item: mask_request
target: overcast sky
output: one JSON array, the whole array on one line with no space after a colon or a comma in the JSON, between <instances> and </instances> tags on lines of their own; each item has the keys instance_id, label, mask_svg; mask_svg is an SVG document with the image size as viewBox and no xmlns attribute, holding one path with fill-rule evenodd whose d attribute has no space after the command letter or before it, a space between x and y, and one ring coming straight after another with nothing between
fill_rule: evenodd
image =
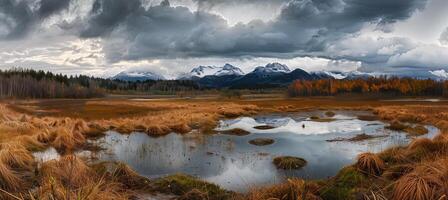
<instances>
[{"instance_id":1,"label":"overcast sky","mask_svg":"<svg viewBox=\"0 0 448 200\"><path fill-rule=\"evenodd\" d=\"M257 66L272 62L286 63L290 68L301 68L308 71L324 70L341 71L356 70L370 72L426 71L444 69L448 71L448 0L169 0L0 0L0 69L16 67L50 70L58 73L91 75L107 77L125 70L148 70L159 73L170 78L199 65L215 65L220 66L229 63L242 68L244 72L249 72Z\"/></svg>"}]
</instances>

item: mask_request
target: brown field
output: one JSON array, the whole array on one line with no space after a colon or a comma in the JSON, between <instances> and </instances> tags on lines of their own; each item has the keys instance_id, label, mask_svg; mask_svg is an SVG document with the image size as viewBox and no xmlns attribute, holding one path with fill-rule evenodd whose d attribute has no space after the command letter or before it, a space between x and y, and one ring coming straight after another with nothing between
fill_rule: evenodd
<instances>
[{"instance_id":1,"label":"brown field","mask_svg":"<svg viewBox=\"0 0 448 200\"><path fill-rule=\"evenodd\" d=\"M448 102L398 101L386 101L348 97L344 98L325 97L288 99L280 97L270 96L265 98L252 97L235 100L229 100L212 97L193 99L158 99L138 101L123 98L80 100L54 100L4 101L0 103L0 191L0 199L78 199L82 200L105 199L132 199L139 193L167 192L187 199L282 199L288 200L305 199L355 199L359 197L366 199L413 199L417 200L432 199L447 199L448 189ZM311 109L334 110L344 109L371 110L381 119L390 122L428 124L435 125L443 132L433 140L425 139L417 139L407 147L390 149L378 154L360 154L358 162L341 170L337 176L325 181L308 181L292 179L286 183L263 188L255 188L248 194L236 194L222 190L213 185L199 181L187 176L175 176L169 177L189 190L182 193L164 190L163 181L153 181L139 176L124 164L108 163L93 165L70 154L75 150L85 148L86 139L100 136L106 130L114 130L126 134L136 131L144 132L155 137L173 132L182 134L197 129L207 134L211 133L219 119L268 112L298 112ZM51 161L40 165L34 161L31 152L41 150L51 145L64 155L59 161Z\"/></svg>"}]
</instances>

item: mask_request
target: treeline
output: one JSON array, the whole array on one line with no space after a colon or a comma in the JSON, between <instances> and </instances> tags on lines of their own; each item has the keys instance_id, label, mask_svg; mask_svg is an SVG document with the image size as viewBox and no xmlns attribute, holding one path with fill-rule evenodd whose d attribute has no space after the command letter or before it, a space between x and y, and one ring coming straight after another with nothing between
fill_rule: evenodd
<instances>
[{"instance_id":1,"label":"treeline","mask_svg":"<svg viewBox=\"0 0 448 200\"><path fill-rule=\"evenodd\" d=\"M101 97L108 93L157 93L172 94L178 92L192 91L200 89L197 83L183 80L179 81L154 81L132 82L106 79L90 77L82 75L76 76L69 76L60 74L56 74L49 72L26 69L15 68L10 70L0 71L0 98L86 98Z\"/></svg>"},{"instance_id":2,"label":"treeline","mask_svg":"<svg viewBox=\"0 0 448 200\"><path fill-rule=\"evenodd\" d=\"M288 93L290 97L303 96L331 96L335 95L356 93L361 94L375 94L380 96L384 95L415 96L448 96L448 81L439 81L428 79L424 80L408 78L386 77L381 77L377 78L362 79L348 80L338 80L332 79L307 81L305 80L298 80L293 82L288 88Z\"/></svg>"}]
</instances>

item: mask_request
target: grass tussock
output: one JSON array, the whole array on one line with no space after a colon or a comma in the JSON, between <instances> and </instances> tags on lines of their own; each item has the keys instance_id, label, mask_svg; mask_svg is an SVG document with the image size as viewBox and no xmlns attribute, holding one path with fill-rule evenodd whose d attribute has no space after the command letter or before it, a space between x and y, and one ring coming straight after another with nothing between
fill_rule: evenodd
<instances>
[{"instance_id":1,"label":"grass tussock","mask_svg":"<svg viewBox=\"0 0 448 200\"><path fill-rule=\"evenodd\" d=\"M256 138L254 139L249 141L250 144L258 146L263 146L272 144L276 141L274 139L268 138Z\"/></svg>"},{"instance_id":2,"label":"grass tussock","mask_svg":"<svg viewBox=\"0 0 448 200\"><path fill-rule=\"evenodd\" d=\"M257 126L253 127L254 129L263 130L267 130L276 128L276 127L268 125L259 125L261 126Z\"/></svg>"},{"instance_id":3,"label":"grass tussock","mask_svg":"<svg viewBox=\"0 0 448 200\"><path fill-rule=\"evenodd\" d=\"M416 136L427 134L429 131L426 127L421 125L417 125L417 126L407 128L407 129L404 130L411 135Z\"/></svg>"},{"instance_id":4,"label":"grass tussock","mask_svg":"<svg viewBox=\"0 0 448 200\"><path fill-rule=\"evenodd\" d=\"M319 186L314 183L310 182L308 183L301 179L293 178L294 179L289 179L285 182L280 184L260 188L256 189L252 189L243 199L248 200L271 200L275 199L290 200L320 200L321 198L314 194L317 192Z\"/></svg>"},{"instance_id":5,"label":"grass tussock","mask_svg":"<svg viewBox=\"0 0 448 200\"><path fill-rule=\"evenodd\" d=\"M407 133L412 136L418 136L423 135L428 133L429 131L426 127L422 125L418 125L414 126L402 123L397 121L393 121L390 125L385 127L387 129L393 130L396 131L403 131Z\"/></svg>"},{"instance_id":6,"label":"grass tussock","mask_svg":"<svg viewBox=\"0 0 448 200\"><path fill-rule=\"evenodd\" d=\"M337 114L335 112L331 111L327 111L326 113L325 111L325 116L329 117L333 117Z\"/></svg>"},{"instance_id":7,"label":"grass tussock","mask_svg":"<svg viewBox=\"0 0 448 200\"><path fill-rule=\"evenodd\" d=\"M50 182L54 179L56 179L65 185L76 188L81 187L86 183L92 180L94 176L94 172L85 163L85 162L78 157L73 155L62 156L59 160L54 160L44 163L40 171L40 176L44 179L43 182Z\"/></svg>"},{"instance_id":8,"label":"grass tussock","mask_svg":"<svg viewBox=\"0 0 448 200\"><path fill-rule=\"evenodd\" d=\"M233 135L240 136L249 135L250 133L251 132L242 129L236 128L234 129L224 131L220 131L219 133L229 135Z\"/></svg>"},{"instance_id":9,"label":"grass tussock","mask_svg":"<svg viewBox=\"0 0 448 200\"><path fill-rule=\"evenodd\" d=\"M377 176L381 175L385 168L385 165L383 161L378 155L371 153L363 153L359 155L358 156L356 166L359 171L367 175L370 175Z\"/></svg>"},{"instance_id":10,"label":"grass tussock","mask_svg":"<svg viewBox=\"0 0 448 200\"><path fill-rule=\"evenodd\" d=\"M423 164L419 166L410 173L405 175L396 181L394 188L393 198L403 200L420 200L437 199L441 199L445 198L448 193L448 159L442 159L437 161Z\"/></svg>"},{"instance_id":11,"label":"grass tussock","mask_svg":"<svg viewBox=\"0 0 448 200\"><path fill-rule=\"evenodd\" d=\"M393 121L390 125L385 127L385 128L395 131L404 131L405 129L409 128L409 126L405 124L401 123L397 121Z\"/></svg>"},{"instance_id":12,"label":"grass tussock","mask_svg":"<svg viewBox=\"0 0 448 200\"><path fill-rule=\"evenodd\" d=\"M0 163L0 188L4 189L5 190L13 192L22 189L23 185L25 184L18 173L13 170L7 165L2 163L1 165ZM1 194L0 196L1 198Z\"/></svg>"},{"instance_id":13,"label":"grass tussock","mask_svg":"<svg viewBox=\"0 0 448 200\"><path fill-rule=\"evenodd\" d=\"M122 180L134 175L129 168L122 166L117 167L115 173L108 173L105 171L98 171L94 168L87 165L83 160L76 156L70 155L61 157L59 160L54 160L44 163L39 171L39 188L31 195L37 199L46 199L50 200L57 199L68 200L72 199L89 200L103 199L114 200L122 200L129 199L130 193L122 183L116 180Z\"/></svg>"},{"instance_id":14,"label":"grass tussock","mask_svg":"<svg viewBox=\"0 0 448 200\"><path fill-rule=\"evenodd\" d=\"M33 157L30 153L23 145L16 143L17 144L11 143L5 143L0 145L0 162L14 169L32 169L33 167L35 162Z\"/></svg>"},{"instance_id":15,"label":"grass tussock","mask_svg":"<svg viewBox=\"0 0 448 200\"><path fill-rule=\"evenodd\" d=\"M84 144L85 144L86 140L85 136L81 133L82 132L76 131L70 132L68 129L64 128L59 128L53 131L56 136L54 140L51 145L56 148L59 152L63 153L67 153L72 151Z\"/></svg>"},{"instance_id":16,"label":"grass tussock","mask_svg":"<svg viewBox=\"0 0 448 200\"><path fill-rule=\"evenodd\" d=\"M379 120L379 117L375 115L361 115L357 116L358 119L364 121L375 121Z\"/></svg>"},{"instance_id":17,"label":"grass tussock","mask_svg":"<svg viewBox=\"0 0 448 200\"><path fill-rule=\"evenodd\" d=\"M175 174L177 175L172 175L162 178L153 181L152 185L153 185L155 191L182 196L181 198L186 199L186 197L191 197L198 198L198 196L203 197L207 197L204 199L213 199L220 200L229 199L235 195L234 193L223 189L218 186L214 184L208 183L190 176L182 174Z\"/></svg>"},{"instance_id":18,"label":"grass tussock","mask_svg":"<svg viewBox=\"0 0 448 200\"><path fill-rule=\"evenodd\" d=\"M299 169L303 167L307 164L307 161L305 159L297 157L287 156L282 156L278 157L275 157L273 160L273 164L279 169L290 170L295 169Z\"/></svg>"},{"instance_id":19,"label":"grass tussock","mask_svg":"<svg viewBox=\"0 0 448 200\"><path fill-rule=\"evenodd\" d=\"M362 188L367 185L371 184L366 176L354 167L353 166L349 166L340 170L338 174L332 179L328 180L326 184L319 188L319 194L323 199L340 200L356 199L360 192L358 188Z\"/></svg>"},{"instance_id":20,"label":"grass tussock","mask_svg":"<svg viewBox=\"0 0 448 200\"><path fill-rule=\"evenodd\" d=\"M36 166L34 159L31 154L23 145L18 142L12 143L2 143L0 146L0 188L9 191L14 192L29 188L34 174L32 173Z\"/></svg>"},{"instance_id":21,"label":"grass tussock","mask_svg":"<svg viewBox=\"0 0 448 200\"><path fill-rule=\"evenodd\" d=\"M112 177L118 182L130 189L147 189L151 186L149 186L150 181L146 178L141 176L127 165L122 163L117 163L119 164L116 164L112 172Z\"/></svg>"}]
</instances>

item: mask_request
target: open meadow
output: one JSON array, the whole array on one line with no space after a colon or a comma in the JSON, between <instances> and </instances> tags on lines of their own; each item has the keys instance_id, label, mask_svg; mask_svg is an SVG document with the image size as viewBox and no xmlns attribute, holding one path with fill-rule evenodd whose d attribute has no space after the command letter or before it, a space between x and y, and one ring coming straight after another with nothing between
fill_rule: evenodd
<instances>
[{"instance_id":1,"label":"open meadow","mask_svg":"<svg viewBox=\"0 0 448 200\"><path fill-rule=\"evenodd\" d=\"M409 99L383 101L379 100L339 97L286 98L273 96L243 97L239 99L224 99L216 97L181 99L108 98L85 100L64 99L60 100L6 100L1 102L0 123L0 186L2 199L183 199L286 199L422 199L445 199L448 190L448 101L442 100ZM356 159L333 175L325 178L308 178L298 175L286 176L282 182L249 186L245 191L233 191L219 185L219 181L211 183L192 174L175 173L157 177L147 176L140 170L136 170L120 160L102 160L94 157L95 153L104 151L103 147L94 142L104 137L111 131L124 135L132 136L136 132L143 133L150 140L167 137L173 134L186 138L193 133L204 135L197 140L207 141L207 138L229 133L229 138L237 138L239 134L252 134L242 127L222 131L217 128L223 120L264 115L275 113L288 114L325 112L322 116L308 116L310 120L306 127L340 120L333 115L349 111L367 112L372 114L355 116L358 120L371 121L380 121L389 125L388 129L407 132L411 144L382 149L376 153L367 152L358 154ZM279 159L272 161L280 170L300 170L296 160ZM45 152L49 147L56 151L57 157L43 160L36 159L36 152ZM426 125L436 128L438 133L433 137L412 137L427 134ZM265 125L258 129L268 131L273 127ZM303 158L304 165L313 165L312 161ZM207 152L210 156L217 152ZM358 140L369 140L369 138L362 138ZM86 151L91 154L79 154Z\"/></svg>"}]
</instances>

